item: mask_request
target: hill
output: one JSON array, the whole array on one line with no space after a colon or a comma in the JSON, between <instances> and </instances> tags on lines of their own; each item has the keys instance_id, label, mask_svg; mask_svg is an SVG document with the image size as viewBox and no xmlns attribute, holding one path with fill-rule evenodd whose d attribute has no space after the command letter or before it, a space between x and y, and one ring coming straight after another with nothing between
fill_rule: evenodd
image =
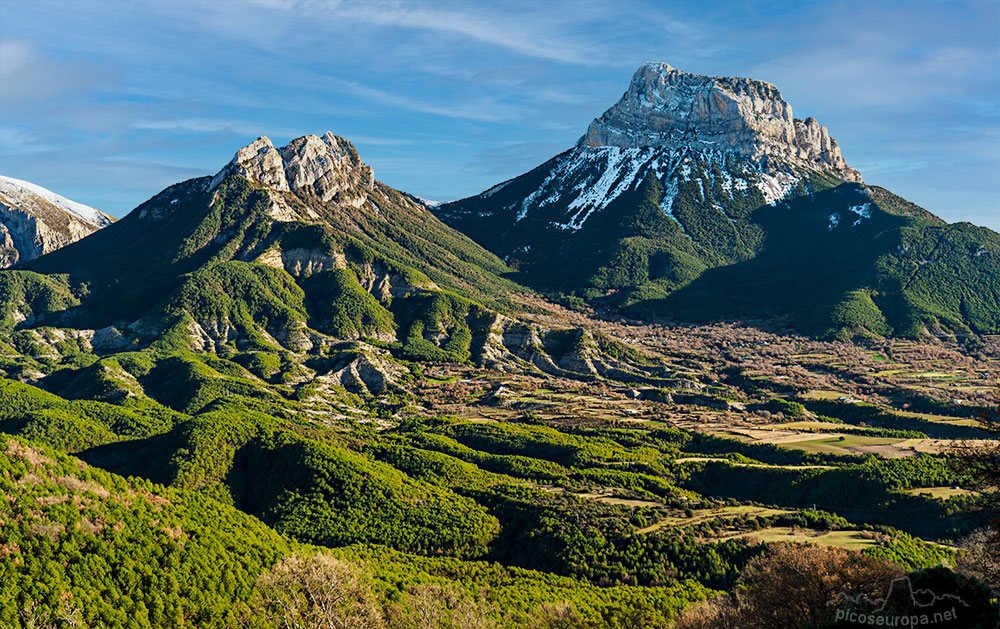
<instances>
[{"instance_id":1,"label":"hill","mask_svg":"<svg viewBox=\"0 0 1000 629\"><path fill-rule=\"evenodd\" d=\"M747 328L665 328L594 319L551 303L506 277L513 268L437 218L424 204L379 182L346 139L306 136L277 149L264 137L244 148L218 174L173 185L107 229L15 269L0 271L0 571L0 623L20 625L195 626L283 626L315 611L314 581L335 585L333 613L346 626L663 627L691 603L739 586L742 572L767 558L776 539L848 547L856 560L913 571L953 560L953 551L916 538L953 543L982 523L983 496L962 489L972 478L939 452L951 439L987 436L973 421L996 377L995 347L853 344L774 335ZM842 227L860 232L919 211L887 196L895 212ZM832 199L866 196L854 183L827 190ZM884 367L891 375L878 387L871 374Z\"/></svg>"}]
</instances>

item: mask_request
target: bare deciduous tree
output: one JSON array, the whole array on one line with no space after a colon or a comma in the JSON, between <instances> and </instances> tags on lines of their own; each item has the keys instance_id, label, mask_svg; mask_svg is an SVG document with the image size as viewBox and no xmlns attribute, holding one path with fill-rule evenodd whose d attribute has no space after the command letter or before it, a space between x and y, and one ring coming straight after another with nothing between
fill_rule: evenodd
<instances>
[{"instance_id":1,"label":"bare deciduous tree","mask_svg":"<svg viewBox=\"0 0 1000 629\"><path fill-rule=\"evenodd\" d=\"M351 564L326 555L317 555L307 558L293 555L281 561L270 571L261 576L257 582L257 594L251 609L264 617L277 626L292 629L378 629L384 626L381 608L359 569Z\"/></svg>"},{"instance_id":2,"label":"bare deciduous tree","mask_svg":"<svg viewBox=\"0 0 1000 629\"><path fill-rule=\"evenodd\" d=\"M966 551L959 559L957 567L959 571L979 579L995 592L1000 591L1000 441L969 440L956 442L951 449L956 470L966 474L972 479L972 488L982 493L985 498L984 504L990 521L988 525L967 537L962 545ZM979 423L982 428L993 433L1000 433L1000 401L997 406L979 414ZM996 398L1000 400L1000 391Z\"/></svg>"},{"instance_id":3,"label":"bare deciduous tree","mask_svg":"<svg viewBox=\"0 0 1000 629\"><path fill-rule=\"evenodd\" d=\"M493 629L497 626L491 617L491 607L484 602L472 599L462 590L456 586L433 583L426 583L410 587L407 595L400 603L391 609L389 626L393 629Z\"/></svg>"},{"instance_id":4,"label":"bare deciduous tree","mask_svg":"<svg viewBox=\"0 0 1000 629\"><path fill-rule=\"evenodd\" d=\"M677 629L774 629L824 626L834 612L829 604L842 595L875 597L883 594L891 582L903 574L899 566L858 553L838 548L777 544L768 555L750 561L741 580L742 587L733 594L720 597L686 610L676 624Z\"/></svg>"}]
</instances>

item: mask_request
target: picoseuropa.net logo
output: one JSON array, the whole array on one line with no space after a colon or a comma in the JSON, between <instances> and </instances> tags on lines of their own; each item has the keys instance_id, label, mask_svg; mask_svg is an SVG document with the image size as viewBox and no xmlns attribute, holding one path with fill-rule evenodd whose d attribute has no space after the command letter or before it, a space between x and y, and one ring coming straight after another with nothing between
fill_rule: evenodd
<instances>
[{"instance_id":1,"label":"picoseuropa.net logo","mask_svg":"<svg viewBox=\"0 0 1000 629\"><path fill-rule=\"evenodd\" d=\"M914 589L909 577L902 577L892 581L885 598L870 598L864 595L851 595L842 593L829 603L835 610L835 620L838 626L879 627L946 627L950 629L959 627L970 606L958 596L953 594L938 594L928 589Z\"/></svg>"},{"instance_id":2,"label":"picoseuropa.net logo","mask_svg":"<svg viewBox=\"0 0 1000 629\"><path fill-rule=\"evenodd\" d=\"M869 614L841 609L836 612L835 621L852 624L876 626L881 627L911 627L941 625L949 627L953 627L958 618L957 610L953 609L943 612L934 612L932 616L928 614L899 615L893 612L877 614L873 613Z\"/></svg>"}]
</instances>

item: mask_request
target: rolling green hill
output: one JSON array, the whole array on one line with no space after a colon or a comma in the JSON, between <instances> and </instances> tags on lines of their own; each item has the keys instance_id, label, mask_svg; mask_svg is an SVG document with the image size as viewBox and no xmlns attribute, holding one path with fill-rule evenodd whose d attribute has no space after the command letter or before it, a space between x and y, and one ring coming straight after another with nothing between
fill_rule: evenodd
<instances>
[{"instance_id":1,"label":"rolling green hill","mask_svg":"<svg viewBox=\"0 0 1000 629\"><path fill-rule=\"evenodd\" d=\"M666 626L682 608L737 584L745 567L769 552L742 534L778 526L864 538L865 553L915 569L946 562L953 555L910 535L952 540L974 527L975 517L957 513L965 498L946 503L900 492L907 474L936 485L963 482L938 456L892 465L847 454L808 454L699 435L661 421L687 397L730 408L729 394L772 410L805 413L805 407L757 389L740 390L715 364L651 352L587 320L542 310L545 302L509 278L515 268L442 222L423 204L378 182L348 142L331 135L301 138L277 150L264 138L243 149L220 174L175 185L89 238L0 275L0 622L13 626L202 627L281 625L263 600L274 585L303 567L348 572L341 590L357 597L376 627L413 627L415 618L446 618L428 626L646 628ZM774 206L730 195L730 213L744 202L738 241L713 243L709 227L696 242L662 211L665 187L652 175L594 219L606 233L624 233L609 260L596 237L571 272L549 260L551 276L588 277L605 289L595 300L660 313L687 290L716 312L774 306L755 293L751 278L775 275L821 245L838 245L852 266L829 273L839 301L826 304L846 331L893 333L899 316L919 326L927 312L954 326L923 292L939 278L905 273L913 257L990 259L971 250L982 234L942 224L880 191L815 178L815 190ZM873 263L881 270L870 281L905 280L906 303L887 301L888 288L858 289L850 279ZM951 285L961 311L987 317L993 310L983 293L971 294L958 277ZM748 289L710 303L712 273L735 273ZM828 226L840 202L873 204L862 222ZM814 285L788 283L793 289L775 309L813 298ZM816 227L819 234L780 254L771 243ZM658 276L664 246L686 275ZM881 240L905 238L912 248L885 259ZM593 415L563 409L578 398L601 405ZM864 490L866 508L886 515L858 515L851 497ZM813 493L831 504L828 512L809 507Z\"/></svg>"}]
</instances>

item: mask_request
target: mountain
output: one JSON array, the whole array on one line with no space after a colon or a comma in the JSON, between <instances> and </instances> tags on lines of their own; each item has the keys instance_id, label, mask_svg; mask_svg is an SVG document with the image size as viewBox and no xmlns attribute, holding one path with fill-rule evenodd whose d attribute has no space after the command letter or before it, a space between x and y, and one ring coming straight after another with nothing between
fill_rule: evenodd
<instances>
[{"instance_id":1,"label":"mountain","mask_svg":"<svg viewBox=\"0 0 1000 629\"><path fill-rule=\"evenodd\" d=\"M203 561L229 563L232 545L249 536L254 557L218 580L205 570L191 585L206 588L206 598L189 610L177 609L189 589L170 580L144 580L154 593L124 607L143 618L141 626L227 626L238 610L225 606L247 599L253 578L288 549L284 541L254 532L259 522L299 543L338 547L360 544L379 553L395 551L451 558L441 571L482 568L464 561L514 552L517 527L501 532L500 517L519 523L515 510L529 508L519 478L561 478L560 465L524 457L490 458L483 469L451 454L478 456L444 433L424 436L423 423L451 425L438 409L425 370L453 368L584 383L605 378L662 386L670 373L664 364L587 328L541 326L523 316L547 314L534 293L502 277L511 271L501 260L437 219L424 203L379 182L348 140L329 134L299 138L280 148L263 137L241 149L218 173L171 186L93 236L0 273L0 431L17 437L0 443L0 468L13 468L5 490L26 506L35 502L11 492L27 484L45 508L16 531L15 548L59 547L59 560L25 562L0 545L0 567L52 585L52 594L37 604L48 611L93 596L93 572L56 568L78 560L79 550L128 529L131 537L117 538L86 570L99 571L131 543L157 574L187 549L182 577ZM704 586L688 581L635 594L651 607L660 599L674 601L658 614L705 595ZM61 487L90 492L85 520L66 512ZM15 606L0 604L4 624L29 607L37 594L19 586ZM53 457L47 447L79 456L80 461L61 460L50 469L36 462ZM143 563L128 559L120 590L128 591ZM134 497L135 512L123 512L109 488ZM101 606L81 610L89 623L95 623L113 612ZM207 519L217 518L224 534L198 534ZM630 531L628 521L615 515L607 526ZM545 561L525 559L514 565L545 568ZM568 562L559 557L560 575L573 576ZM548 492L529 488L528 495L545 501ZM411 425L402 441L390 430ZM397 562L413 568L415 560L403 554ZM91 474L81 461L110 473ZM459 399L478 404L479 391ZM671 496L676 490L665 483L658 491ZM514 579L532 582L522 571Z\"/></svg>"},{"instance_id":2,"label":"mountain","mask_svg":"<svg viewBox=\"0 0 1000 629\"><path fill-rule=\"evenodd\" d=\"M65 198L32 183L0 175L0 269L31 260L78 240L114 222L114 218L101 211Z\"/></svg>"},{"instance_id":3,"label":"mountain","mask_svg":"<svg viewBox=\"0 0 1000 629\"><path fill-rule=\"evenodd\" d=\"M174 184L92 236L0 273L0 574L0 626L215 627L335 624L339 626L668 627L682 609L735 584L766 547L743 540L743 533L813 529L794 538L812 542L833 531L872 544L863 552L916 569L950 559L953 551L913 538L910 533L950 542L975 527L974 515L903 488L970 486L944 457L914 451L932 441L985 434L967 422L983 401L996 372L988 354L910 343L863 348L725 325L693 330L598 320L560 308L512 280L514 268L439 219L424 202L381 183L347 140L329 134L301 137L280 148L263 137L241 149L217 174ZM792 428L787 420L822 416L842 420L806 437L838 446L808 451L745 437ZM859 210L841 217L833 230L844 242L885 218ZM926 222L919 210L873 188L865 198ZM879 406L810 397L817 386L877 402ZM823 203L860 202L861 192L833 188ZM957 415L954 424L916 418L925 411ZM912 455L890 460L858 452L904 452ZM956 378L937 378L929 391L922 374L944 372ZM305 616L329 601L325 619ZM768 211L810 214L776 205ZM817 214L822 234L832 221ZM767 248L750 262L769 261Z\"/></svg>"},{"instance_id":4,"label":"mountain","mask_svg":"<svg viewBox=\"0 0 1000 629\"><path fill-rule=\"evenodd\" d=\"M648 63L639 68L620 101L592 123L574 147L529 172L472 197L436 207L435 214L520 270L514 278L573 303L581 301L642 317L668 317L692 321L767 317L816 334L902 335L992 333L1000 331L1000 239L995 232L965 223L951 225L884 189L864 184L860 174L846 163L835 140L814 118L796 119L775 86L758 80L701 76L682 72L664 63Z\"/></svg>"},{"instance_id":5,"label":"mountain","mask_svg":"<svg viewBox=\"0 0 1000 629\"><path fill-rule=\"evenodd\" d=\"M8 328L50 326L89 330L90 342L102 351L156 348L205 351L227 356L257 352L296 354L296 364L313 359L329 381L352 390L386 391L408 372L397 360L443 360L475 363L499 368L563 374L633 373L643 379L643 369L601 354L601 340L584 333L571 343L564 330L547 330L521 320L517 313L533 309L530 291L504 278L511 268L465 236L439 221L423 202L380 183L348 140L329 134L299 138L278 149L265 137L243 148L214 176L189 180L166 189L121 220L89 238L25 264L0 278L8 287L0 304L0 324ZM341 360L329 360L330 348L344 342L354 344Z\"/></svg>"}]
</instances>

